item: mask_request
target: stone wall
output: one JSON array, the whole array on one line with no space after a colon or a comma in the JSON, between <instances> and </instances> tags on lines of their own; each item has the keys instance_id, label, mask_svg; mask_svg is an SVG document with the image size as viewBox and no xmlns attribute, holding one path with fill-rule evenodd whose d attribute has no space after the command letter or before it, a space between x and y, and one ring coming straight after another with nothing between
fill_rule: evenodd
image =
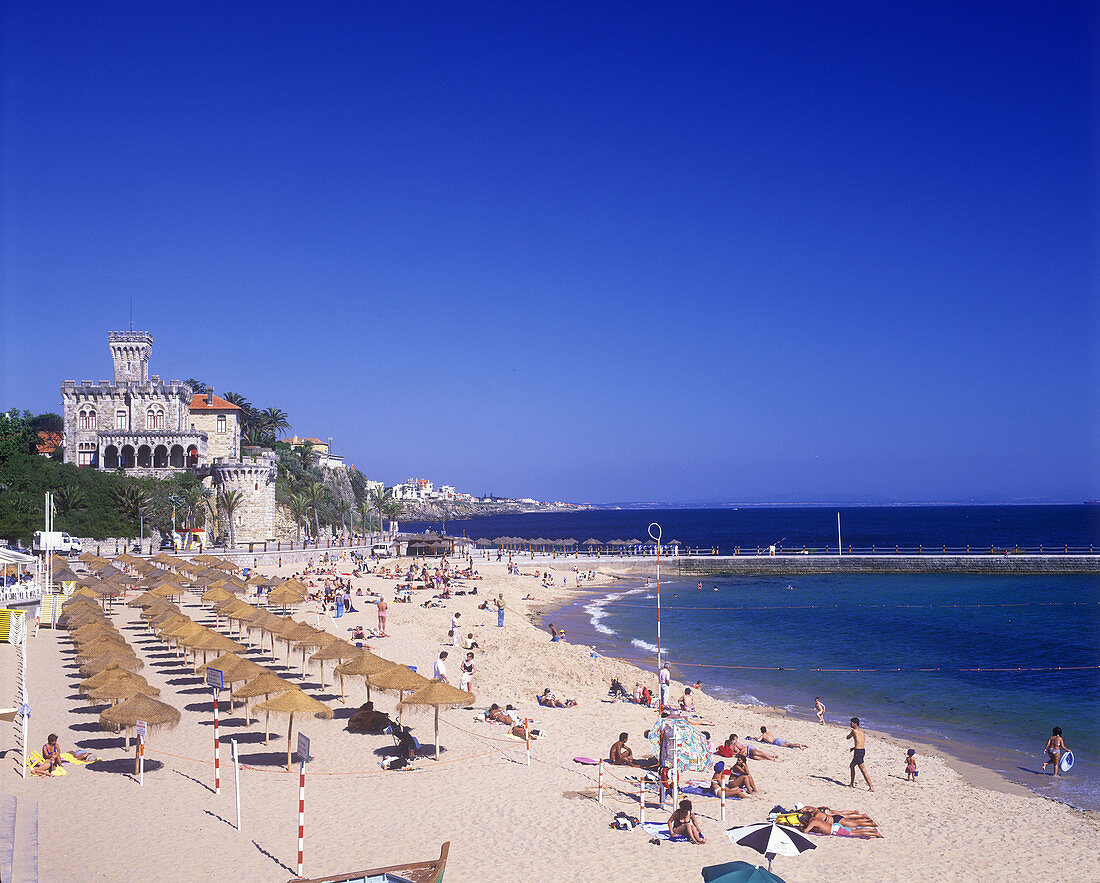
<instances>
[{"instance_id":1,"label":"stone wall","mask_svg":"<svg viewBox=\"0 0 1100 883\"><path fill-rule=\"evenodd\" d=\"M215 490L219 493L237 491L241 492L242 502L233 514L234 525L233 536L238 545L275 540L275 496L276 462L273 454L264 453L247 462L219 463L213 469L213 479ZM219 509L219 534L227 539L230 535L229 525L225 513Z\"/></svg>"}]
</instances>

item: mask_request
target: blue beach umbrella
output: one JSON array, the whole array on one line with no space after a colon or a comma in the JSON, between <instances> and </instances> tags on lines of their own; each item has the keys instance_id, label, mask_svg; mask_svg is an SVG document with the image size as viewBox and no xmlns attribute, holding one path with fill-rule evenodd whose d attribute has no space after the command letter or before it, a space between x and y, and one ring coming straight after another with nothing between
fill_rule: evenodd
<instances>
[{"instance_id":1,"label":"blue beach umbrella","mask_svg":"<svg viewBox=\"0 0 1100 883\"><path fill-rule=\"evenodd\" d=\"M741 861L734 861L717 865L704 867L701 871L704 883L785 883L778 876L762 867Z\"/></svg>"}]
</instances>

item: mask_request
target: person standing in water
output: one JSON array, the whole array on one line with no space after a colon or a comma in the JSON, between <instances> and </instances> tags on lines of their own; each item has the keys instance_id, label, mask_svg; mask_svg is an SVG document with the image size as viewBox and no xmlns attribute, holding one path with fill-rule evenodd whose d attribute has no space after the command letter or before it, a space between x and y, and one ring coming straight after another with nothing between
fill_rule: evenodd
<instances>
[{"instance_id":1,"label":"person standing in water","mask_svg":"<svg viewBox=\"0 0 1100 883\"><path fill-rule=\"evenodd\" d=\"M853 739L853 745L849 750L853 751L853 757L850 764L850 787L855 788L855 773L857 766L868 784L870 792L874 791L869 775L865 767L865 735L858 718L854 717L850 719L851 729L846 739Z\"/></svg>"},{"instance_id":2,"label":"person standing in water","mask_svg":"<svg viewBox=\"0 0 1100 883\"><path fill-rule=\"evenodd\" d=\"M1048 765L1053 764L1054 768L1053 775L1059 777L1060 762L1063 753L1070 750L1063 741L1061 728L1056 726L1052 729L1052 734L1047 743L1045 749L1049 759L1043 765L1044 772Z\"/></svg>"},{"instance_id":3,"label":"person standing in water","mask_svg":"<svg viewBox=\"0 0 1100 883\"><path fill-rule=\"evenodd\" d=\"M819 722L823 725L825 724L824 715L825 711L825 707L820 697L815 697L815 712Z\"/></svg>"}]
</instances>

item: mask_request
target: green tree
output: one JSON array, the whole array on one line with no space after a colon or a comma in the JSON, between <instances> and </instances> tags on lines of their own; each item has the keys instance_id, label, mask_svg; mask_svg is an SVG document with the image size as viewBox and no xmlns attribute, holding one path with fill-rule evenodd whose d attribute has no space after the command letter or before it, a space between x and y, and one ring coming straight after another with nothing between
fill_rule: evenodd
<instances>
[{"instance_id":1,"label":"green tree","mask_svg":"<svg viewBox=\"0 0 1100 883\"><path fill-rule=\"evenodd\" d=\"M350 502L342 497L336 497L334 501L333 506L335 512L340 521L341 528L345 534L350 536L350 531L347 524L347 520L352 510L352 506Z\"/></svg>"},{"instance_id":2,"label":"green tree","mask_svg":"<svg viewBox=\"0 0 1100 883\"><path fill-rule=\"evenodd\" d=\"M381 531L383 522L386 518L394 519L400 514L402 507L399 501L393 499L391 490L384 488L376 488L371 497L372 506L378 513L379 517L378 530Z\"/></svg>"},{"instance_id":3,"label":"green tree","mask_svg":"<svg viewBox=\"0 0 1100 883\"><path fill-rule=\"evenodd\" d=\"M74 484L66 484L54 491L54 506L56 514L63 518L76 511L84 508L87 501L87 496L84 490Z\"/></svg>"},{"instance_id":4,"label":"green tree","mask_svg":"<svg viewBox=\"0 0 1100 883\"><path fill-rule=\"evenodd\" d=\"M316 482L311 482L302 490L313 514L314 522L314 537L319 539L320 531L318 510L325 497L324 488L323 484Z\"/></svg>"},{"instance_id":5,"label":"green tree","mask_svg":"<svg viewBox=\"0 0 1100 883\"><path fill-rule=\"evenodd\" d=\"M288 501L291 514L295 521L297 529L296 543L301 543L301 530L303 523L308 523L309 509L309 502L303 493L291 493Z\"/></svg>"},{"instance_id":6,"label":"green tree","mask_svg":"<svg viewBox=\"0 0 1100 883\"><path fill-rule=\"evenodd\" d=\"M129 521L128 530L124 535L129 539L135 535L133 528L134 523L140 519L149 501L149 496L146 488L135 482L126 482L118 485L113 491L114 500L120 512Z\"/></svg>"},{"instance_id":7,"label":"green tree","mask_svg":"<svg viewBox=\"0 0 1100 883\"><path fill-rule=\"evenodd\" d=\"M223 489L218 497L218 503L221 509L224 510L229 524L230 546L235 548L235 523L234 516L237 510L244 504L245 500L243 493L239 490L230 490L228 491Z\"/></svg>"},{"instance_id":8,"label":"green tree","mask_svg":"<svg viewBox=\"0 0 1100 883\"><path fill-rule=\"evenodd\" d=\"M372 513L372 505L369 499L364 499L359 501L356 510L360 518L360 530L365 541L368 533L371 529Z\"/></svg>"},{"instance_id":9,"label":"green tree","mask_svg":"<svg viewBox=\"0 0 1100 883\"><path fill-rule=\"evenodd\" d=\"M306 441L294 449L298 457L304 472L308 473L318 462L319 456L311 441Z\"/></svg>"},{"instance_id":10,"label":"green tree","mask_svg":"<svg viewBox=\"0 0 1100 883\"><path fill-rule=\"evenodd\" d=\"M274 407L269 407L258 413L257 418L264 431L269 434L274 438L290 429L289 418L286 412Z\"/></svg>"},{"instance_id":11,"label":"green tree","mask_svg":"<svg viewBox=\"0 0 1100 883\"><path fill-rule=\"evenodd\" d=\"M191 378L185 381L186 384L191 387L194 394L201 395L205 394L210 390L207 384L199 380Z\"/></svg>"}]
</instances>

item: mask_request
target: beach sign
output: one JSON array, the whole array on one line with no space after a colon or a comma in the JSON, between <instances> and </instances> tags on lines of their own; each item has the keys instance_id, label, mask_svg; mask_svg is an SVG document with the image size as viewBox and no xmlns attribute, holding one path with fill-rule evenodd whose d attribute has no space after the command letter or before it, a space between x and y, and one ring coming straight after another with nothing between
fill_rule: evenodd
<instances>
[{"instance_id":1,"label":"beach sign","mask_svg":"<svg viewBox=\"0 0 1100 883\"><path fill-rule=\"evenodd\" d=\"M135 724L136 735L143 740L146 738L147 732L147 722L142 720L137 720Z\"/></svg>"},{"instance_id":2,"label":"beach sign","mask_svg":"<svg viewBox=\"0 0 1100 883\"><path fill-rule=\"evenodd\" d=\"M220 690L224 688L224 671L208 667L206 670L206 674L205 678L206 684L216 690Z\"/></svg>"},{"instance_id":3,"label":"beach sign","mask_svg":"<svg viewBox=\"0 0 1100 883\"><path fill-rule=\"evenodd\" d=\"M296 753L300 761L304 763L311 760L310 753L310 739L300 731L297 735L297 748Z\"/></svg>"}]
</instances>

